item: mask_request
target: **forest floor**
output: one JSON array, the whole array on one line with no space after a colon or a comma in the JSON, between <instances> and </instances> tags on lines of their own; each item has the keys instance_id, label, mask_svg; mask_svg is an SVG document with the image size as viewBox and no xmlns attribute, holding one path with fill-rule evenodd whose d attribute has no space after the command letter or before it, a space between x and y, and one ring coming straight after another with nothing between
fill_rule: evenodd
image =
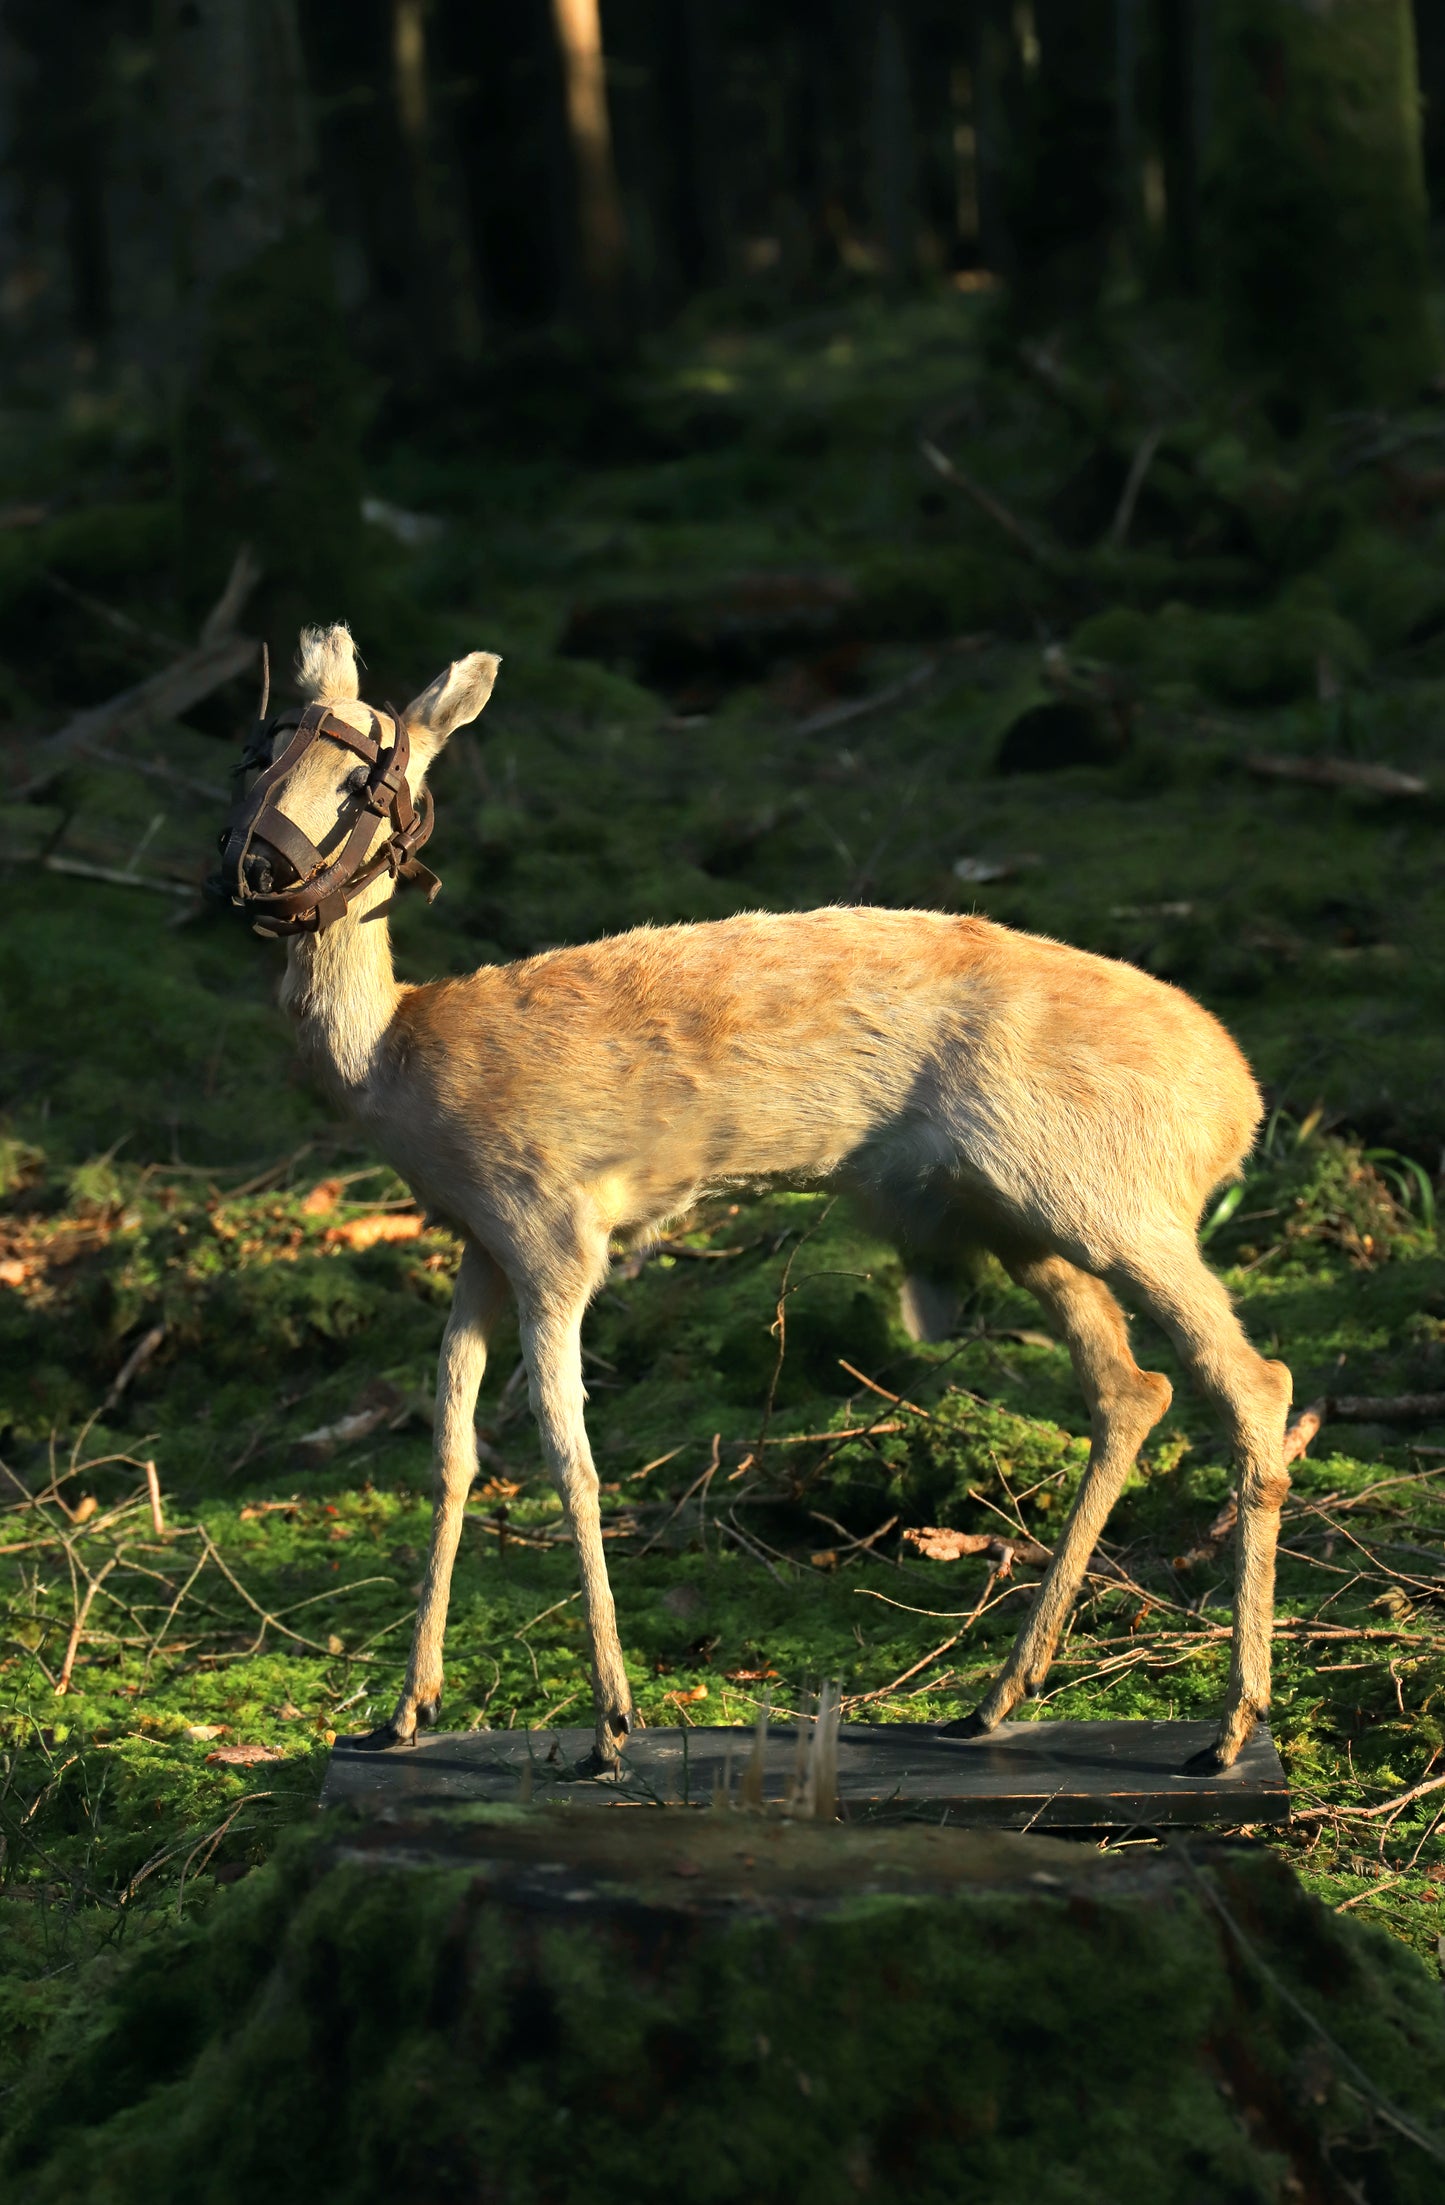
<instances>
[{"instance_id":1,"label":"forest floor","mask_svg":"<svg viewBox=\"0 0 1445 2205\"><path fill-rule=\"evenodd\" d=\"M1445 1391L1445 1276L1432 1201L1442 1133L1440 797L1364 773L1311 782L1248 761L1381 767L1443 785L1445 549L1430 458L1445 415L1340 420L1300 449L1186 379L1183 340L1135 333L1066 386L988 353L975 300L840 309L789 330L700 330L672 341L608 401L539 385L511 438L380 439L373 474L394 630L376 644L378 701L469 647L503 652L495 702L436 770L438 905L400 907L398 964L413 979L637 924L851 900L973 911L1136 962L1199 993L1250 1051L1271 1103L1260 1152L1206 1230L1254 1342L1293 1368L1296 1401ZM95 1952L216 1900L314 1806L333 1735L380 1719L398 1687L428 1526L429 1392L457 1250L300 1081L273 997L279 954L188 899L43 870L37 849L85 851L89 820L199 872L221 808L91 759L33 804L3 807L8 868L0 1378L0 1843L0 2060L12 2076ZM790 1195L711 1203L650 1251L620 1254L585 1334L590 1411L624 1649L646 1722L749 1722L764 1694L782 1716L836 1678L859 1720L947 1721L972 1707L1020 1619L1038 1572L983 1557L931 1562L899 1535L929 1524L1050 1542L1086 1461L1086 1422L1064 1351L1000 1270L973 1281L955 1338L916 1348L897 1321L898 1260L838 1204ZM1298 1465L1283 1527L1274 1724L1298 1819L1269 1839L1312 1890L1435 1959L1445 1905L1445 1574L1445 1424L1330 1420ZM157 663L94 603L164 628L173 555L163 465L121 399L0 437L0 635L13 729L52 722ZM1177 1387L1115 1517L1036 1717L1208 1717L1221 1705L1228 1659L1231 1471L1218 1432L1163 1343L1141 1329L1140 1357ZM514 1330L498 1339L479 1414L486 1454L457 1565L447 1660L447 1727L576 1723L587 1701L573 1565L526 1410ZM223 789L243 699L166 736L166 758ZM1173 421L1120 528L1131 463L1157 419ZM922 434L964 468L965 490L919 452Z\"/></svg>"}]
</instances>

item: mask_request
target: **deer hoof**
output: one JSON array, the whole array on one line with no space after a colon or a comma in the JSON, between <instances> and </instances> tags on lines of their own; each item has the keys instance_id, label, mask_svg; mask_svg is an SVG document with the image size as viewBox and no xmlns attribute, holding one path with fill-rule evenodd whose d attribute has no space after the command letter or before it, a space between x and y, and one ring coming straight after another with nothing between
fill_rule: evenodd
<instances>
[{"instance_id":1,"label":"deer hoof","mask_svg":"<svg viewBox=\"0 0 1445 2205\"><path fill-rule=\"evenodd\" d=\"M430 1728L435 1727L440 1714L443 1695L440 1687L433 1697L418 1702L415 1713L417 1727Z\"/></svg>"},{"instance_id":2,"label":"deer hoof","mask_svg":"<svg viewBox=\"0 0 1445 2205\"><path fill-rule=\"evenodd\" d=\"M599 1746L594 1745L575 1765L575 1773L579 1777L597 1780L619 1781L623 1774L620 1757L616 1752L609 1753Z\"/></svg>"},{"instance_id":3,"label":"deer hoof","mask_svg":"<svg viewBox=\"0 0 1445 2205\"><path fill-rule=\"evenodd\" d=\"M1231 1763L1226 1759L1219 1743L1215 1742L1191 1756L1184 1763L1180 1773L1192 1776L1212 1776L1222 1773Z\"/></svg>"},{"instance_id":4,"label":"deer hoof","mask_svg":"<svg viewBox=\"0 0 1445 2205\"><path fill-rule=\"evenodd\" d=\"M415 1745L415 1733L403 1735L396 1727L394 1722L389 1721L367 1733L338 1736L334 1742L334 1750L340 1752L384 1752Z\"/></svg>"},{"instance_id":5,"label":"deer hoof","mask_svg":"<svg viewBox=\"0 0 1445 2205\"><path fill-rule=\"evenodd\" d=\"M952 1738L975 1738L987 1735L994 1726L983 1721L979 1710L974 1710L969 1714L950 1723L941 1726L940 1735Z\"/></svg>"}]
</instances>

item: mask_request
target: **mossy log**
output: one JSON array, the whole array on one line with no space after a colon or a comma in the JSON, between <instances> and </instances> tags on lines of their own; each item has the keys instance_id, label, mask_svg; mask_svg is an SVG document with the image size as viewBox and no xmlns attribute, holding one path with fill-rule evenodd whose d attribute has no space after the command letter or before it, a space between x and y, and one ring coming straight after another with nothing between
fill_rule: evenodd
<instances>
[{"instance_id":1,"label":"mossy log","mask_svg":"<svg viewBox=\"0 0 1445 2205\"><path fill-rule=\"evenodd\" d=\"M1413 25L1409 0L1220 0L1214 40L1214 96L1205 193L1209 267L1228 351L1240 368L1268 373L1294 401L1398 400L1421 388L1439 364L1427 306L1427 222Z\"/></svg>"},{"instance_id":2,"label":"mossy log","mask_svg":"<svg viewBox=\"0 0 1445 2205\"><path fill-rule=\"evenodd\" d=\"M1401 2205L1440 2194L1427 2122L1445 2087L1445 2008L1418 1963L1384 1937L1311 1901L1277 1857L1242 1846L1106 1855L1058 1841L908 1826L843 1829L732 1812L617 1807L599 1812L490 1809L302 1832L194 1925L164 1930L133 1957L101 1963L53 2047L30 2064L0 2175L34 2204L345 2199L361 2205L697 2200L975 2199L1113 2205L1122 2197L1180 2200L1387 2197Z\"/></svg>"}]
</instances>

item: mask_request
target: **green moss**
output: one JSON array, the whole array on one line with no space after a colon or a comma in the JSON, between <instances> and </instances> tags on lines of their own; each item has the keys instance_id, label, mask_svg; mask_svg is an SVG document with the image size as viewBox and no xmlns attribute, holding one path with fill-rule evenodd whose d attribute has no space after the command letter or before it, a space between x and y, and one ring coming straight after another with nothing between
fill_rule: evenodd
<instances>
[{"instance_id":1,"label":"green moss","mask_svg":"<svg viewBox=\"0 0 1445 2205\"><path fill-rule=\"evenodd\" d=\"M1260 613L1210 611L1175 600L1152 615L1117 606L1085 621L1074 633L1071 646L1078 654L1124 667L1156 684L1186 687L1237 704L1275 703L1315 692L1323 660L1336 681L1359 675L1369 663L1370 650L1360 630L1330 604L1326 585L1311 580Z\"/></svg>"},{"instance_id":2,"label":"green moss","mask_svg":"<svg viewBox=\"0 0 1445 2205\"><path fill-rule=\"evenodd\" d=\"M1266 1858L1215 1858L1208 1881L1251 1943L1248 1956L1186 1872L1076 1867L1067 1847L934 1836L927 1856L903 1841L700 1819L681 1832L666 1811L633 1830L629 1866L591 1864L583 1819L475 1817L403 1868L331 1840L296 1842L196 1930L158 1936L127 1965L102 1964L35 2064L5 2152L9 2174L37 2201L116 2204L184 2191L198 2200L462 2196L498 2183L513 2200L744 2198L956 2198L962 2165L971 2197L1110 2204L1121 2195L1265 2201L1328 2155L1405 2204L1434 2195L1426 2155L1373 2122L1274 1988L1299 1996L1396 2103L1429 2119L1445 2081L1445 2024L1437 1996L1372 1933L1332 1919ZM753 1920L708 1905L711 1857L782 1845L829 1895L810 1904L769 1894ZM552 1904L522 1864L540 1846L554 1866ZM684 1900L667 1886L681 1846L695 1883ZM923 1871L919 1896L887 1896L895 1851L905 1892ZM850 1867L876 1895L849 1898Z\"/></svg>"}]
</instances>

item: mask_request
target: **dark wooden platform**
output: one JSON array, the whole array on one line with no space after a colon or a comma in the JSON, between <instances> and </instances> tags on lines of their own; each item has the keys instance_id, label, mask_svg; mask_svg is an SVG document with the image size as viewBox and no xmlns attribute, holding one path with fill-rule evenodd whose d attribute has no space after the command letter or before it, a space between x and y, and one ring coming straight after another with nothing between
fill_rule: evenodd
<instances>
[{"instance_id":1,"label":"dark wooden platform","mask_svg":"<svg viewBox=\"0 0 1445 2205\"><path fill-rule=\"evenodd\" d=\"M839 1735L839 1802L845 1820L896 1813L966 1825L1021 1829L1278 1824L1289 1820L1289 1790L1274 1744L1262 1725L1231 1770L1207 1777L1182 1774L1185 1762L1212 1741L1216 1727L1207 1723L1037 1721L1005 1724L985 1739L953 1739L926 1725L844 1725ZM374 1753L333 1748L320 1804L380 1812L454 1803L661 1804L708 1806L729 1784L735 1794L754 1741L750 1728L692 1728L635 1732L619 1781L601 1780L577 1773L593 1742L591 1729L425 1734L414 1747ZM793 1729L776 1728L767 1740L763 1795L768 1803L784 1801L793 1782L797 1748Z\"/></svg>"}]
</instances>

